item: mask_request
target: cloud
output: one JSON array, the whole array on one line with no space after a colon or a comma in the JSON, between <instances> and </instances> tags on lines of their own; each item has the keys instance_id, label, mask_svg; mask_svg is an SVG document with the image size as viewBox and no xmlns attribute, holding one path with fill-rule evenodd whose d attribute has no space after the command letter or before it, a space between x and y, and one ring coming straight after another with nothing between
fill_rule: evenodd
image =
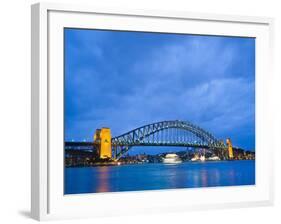
<instances>
[{"instance_id":1,"label":"cloud","mask_svg":"<svg viewBox=\"0 0 281 224\"><path fill-rule=\"evenodd\" d=\"M118 135L142 125L157 121L173 119L189 120L205 128L219 137L234 136L236 143L249 148L254 148L255 89L254 70L254 41L246 38L235 38L200 36L188 36L178 35L168 37L164 35L143 34L110 32L103 34L92 31L82 33L76 32L74 37L69 39L70 49L74 47L75 51L69 49L66 63L66 137L72 139L91 138L95 129L104 126L108 126L112 129L113 135Z\"/></svg>"},{"instance_id":2,"label":"cloud","mask_svg":"<svg viewBox=\"0 0 281 224\"><path fill-rule=\"evenodd\" d=\"M133 70L136 74L140 74L145 77L147 76L151 79L158 81L161 79L162 83L165 78L169 81L172 79L174 81L184 81L184 85L188 84L192 85L196 82L205 81L203 80L221 77L226 77L233 74L226 74L225 71L227 70L237 54L236 49L232 46L225 46L225 40L220 38L215 39L198 36L192 36L186 40L173 43L169 43L159 48L155 49L146 57L144 61L138 61L133 65Z\"/></svg>"}]
</instances>

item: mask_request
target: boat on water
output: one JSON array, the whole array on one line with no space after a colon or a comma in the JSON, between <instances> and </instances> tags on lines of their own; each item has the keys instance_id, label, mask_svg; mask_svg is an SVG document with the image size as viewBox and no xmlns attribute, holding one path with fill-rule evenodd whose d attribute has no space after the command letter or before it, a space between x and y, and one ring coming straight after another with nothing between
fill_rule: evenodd
<instances>
[{"instance_id":1,"label":"boat on water","mask_svg":"<svg viewBox=\"0 0 281 224\"><path fill-rule=\"evenodd\" d=\"M196 162L194 161L199 161L204 162L206 159L204 155L201 155L200 157L197 155L195 155L192 159L191 157L191 161Z\"/></svg>"},{"instance_id":2,"label":"boat on water","mask_svg":"<svg viewBox=\"0 0 281 224\"><path fill-rule=\"evenodd\" d=\"M208 160L211 161L219 161L221 159L217 156L211 156L213 157L209 157Z\"/></svg>"},{"instance_id":3,"label":"boat on water","mask_svg":"<svg viewBox=\"0 0 281 224\"><path fill-rule=\"evenodd\" d=\"M201 155L200 157L200 161L204 162L206 159L204 155Z\"/></svg>"},{"instance_id":4,"label":"boat on water","mask_svg":"<svg viewBox=\"0 0 281 224\"><path fill-rule=\"evenodd\" d=\"M170 164L177 164L182 163L182 161L177 154L166 154L166 155L163 159L163 163Z\"/></svg>"},{"instance_id":5,"label":"boat on water","mask_svg":"<svg viewBox=\"0 0 281 224\"><path fill-rule=\"evenodd\" d=\"M196 156L192 158L191 159L192 162L197 161L200 159L198 158L200 157Z\"/></svg>"}]
</instances>

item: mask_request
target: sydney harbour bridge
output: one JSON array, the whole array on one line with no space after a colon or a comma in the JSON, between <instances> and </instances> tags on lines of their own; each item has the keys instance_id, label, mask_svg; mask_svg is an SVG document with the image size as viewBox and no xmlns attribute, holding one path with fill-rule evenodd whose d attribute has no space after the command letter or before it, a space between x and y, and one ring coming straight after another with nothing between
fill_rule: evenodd
<instances>
[{"instance_id":1,"label":"sydney harbour bridge","mask_svg":"<svg viewBox=\"0 0 281 224\"><path fill-rule=\"evenodd\" d=\"M75 150L79 149L81 151L92 150L96 151L101 159L107 158L115 160L119 160L124 155L133 147L140 146L162 146L194 148L209 150L215 154L225 155L226 158L231 159L233 158L233 147L229 138L225 142L216 138L209 132L189 122L185 121L174 120L172 121L163 121L145 125L137 128L118 136L112 137L111 134L110 128L105 128L97 129L95 133L93 142L65 142L65 150Z\"/></svg>"}]
</instances>

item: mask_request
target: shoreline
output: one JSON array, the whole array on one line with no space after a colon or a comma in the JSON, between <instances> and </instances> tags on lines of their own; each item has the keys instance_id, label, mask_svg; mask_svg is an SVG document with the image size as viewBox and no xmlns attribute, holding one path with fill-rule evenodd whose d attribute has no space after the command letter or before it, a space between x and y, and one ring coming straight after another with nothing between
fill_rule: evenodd
<instances>
[{"instance_id":1,"label":"shoreline","mask_svg":"<svg viewBox=\"0 0 281 224\"><path fill-rule=\"evenodd\" d=\"M165 164L161 162L156 163L146 162L132 163L128 163L112 161L113 162L100 162L90 165L78 165L66 166L63 168L73 168L98 167L105 167L116 166L133 165L153 164ZM173 165L179 165L185 163L202 163L202 164L211 162L227 162L244 161L255 161L255 159L242 159L240 160L215 160L197 161L183 161L182 163L176 164L170 164Z\"/></svg>"}]
</instances>

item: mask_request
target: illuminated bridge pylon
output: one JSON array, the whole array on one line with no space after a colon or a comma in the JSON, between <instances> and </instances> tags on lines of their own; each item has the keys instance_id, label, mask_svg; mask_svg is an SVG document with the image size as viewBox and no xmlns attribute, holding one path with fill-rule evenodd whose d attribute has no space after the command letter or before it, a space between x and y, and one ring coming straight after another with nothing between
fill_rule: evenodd
<instances>
[{"instance_id":1,"label":"illuminated bridge pylon","mask_svg":"<svg viewBox=\"0 0 281 224\"><path fill-rule=\"evenodd\" d=\"M149 124L135 129L119 136L115 137L111 139L111 143L113 151L113 155L114 159L118 160L134 146L174 146L185 147L204 148L212 150L221 150L225 151L229 148L223 142L215 138L212 134L193 124L185 121L174 120L176 121L165 121Z\"/></svg>"}]
</instances>

